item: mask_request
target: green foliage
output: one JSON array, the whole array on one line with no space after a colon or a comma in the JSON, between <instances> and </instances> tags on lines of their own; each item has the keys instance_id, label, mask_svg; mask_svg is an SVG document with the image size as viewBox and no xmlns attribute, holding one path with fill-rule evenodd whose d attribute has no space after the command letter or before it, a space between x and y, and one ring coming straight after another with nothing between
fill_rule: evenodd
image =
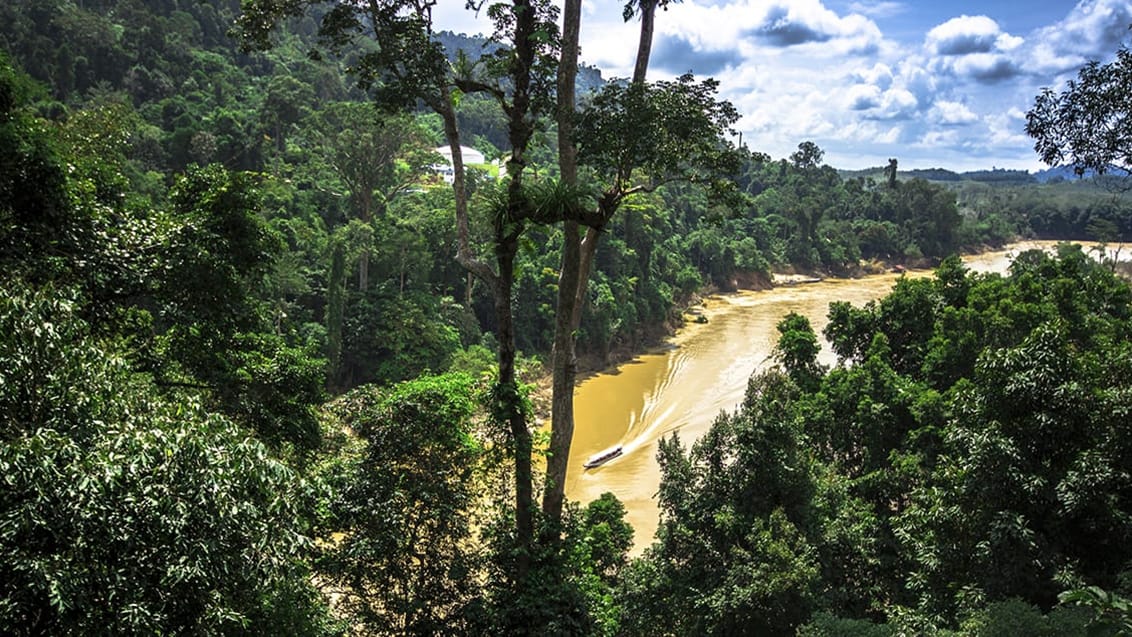
<instances>
[{"instance_id":1,"label":"green foliage","mask_svg":"<svg viewBox=\"0 0 1132 637\"><path fill-rule=\"evenodd\" d=\"M370 382L388 384L413 378L429 370L439 371L447 369L455 352L460 348L459 333L454 325L436 319L441 315L439 298L418 293L399 296L382 289L365 297L352 297L344 327L344 349L341 374L346 386Z\"/></svg>"},{"instance_id":2,"label":"green foliage","mask_svg":"<svg viewBox=\"0 0 1132 637\"><path fill-rule=\"evenodd\" d=\"M816 430L834 432L888 414L879 439L854 433L825 447L831 458L859 459L842 465L850 477L878 470L885 478L859 482L854 491L884 504L876 511L889 519L904 556L913 560L907 581L925 612L948 617L983 600L1001 600L1016 596L1048 610L1066 578L1090 577L1112 582L1126 559L1105 537L1122 533L1120 487L1123 459L1111 449L1122 427L1111 418L1125 409L1107 401L1126 392L1103 360L1118 361L1128 327L1128 288L1077 250L1066 249L1055 259L1035 253L1020 256L1009 279L966 274L953 263L940 270L935 281L898 286L886 300L864 309L869 319L855 319L860 309L834 308L830 330L842 351L860 351L845 336L880 332L902 339L897 345L852 356L859 363L845 372L831 371L826 386L842 373L858 376L875 365L891 365L889 385L895 393L859 379L849 383L864 395L811 413L837 415ZM924 390L928 381L942 394ZM887 409L876 409L881 398Z\"/></svg>"},{"instance_id":3,"label":"green foliage","mask_svg":"<svg viewBox=\"0 0 1132 637\"><path fill-rule=\"evenodd\" d=\"M47 123L33 115L28 108L32 85L27 77L17 72L6 57L0 57L0 146L4 151L0 158L0 262L8 272L18 267L30 276L45 278L66 267L67 257L74 254L79 231L70 224L72 211L69 205L64 163ZM27 255L35 255L35 263L28 263Z\"/></svg>"},{"instance_id":4,"label":"green foliage","mask_svg":"<svg viewBox=\"0 0 1132 637\"><path fill-rule=\"evenodd\" d=\"M477 498L481 447L471 434L477 389L467 375L423 377L397 385L385 392L364 386L342 397L335 407L339 418L365 441L363 449L342 478L342 490L333 496L331 526L339 535L319 562L323 574L343 586L342 606L361 624L376 632L423 634L471 632L480 603L475 582L482 558L470 535L482 502Z\"/></svg>"},{"instance_id":5,"label":"green foliage","mask_svg":"<svg viewBox=\"0 0 1132 637\"><path fill-rule=\"evenodd\" d=\"M840 618L825 612L815 613L813 620L798 629L798 637L890 637L896 633L892 627L885 625L879 625L867 620Z\"/></svg>"},{"instance_id":6,"label":"green foliage","mask_svg":"<svg viewBox=\"0 0 1132 637\"><path fill-rule=\"evenodd\" d=\"M1091 615L1088 624L1088 635L1132 635L1132 619L1129 600L1118 594L1104 590L1095 586L1089 586L1062 592L1058 598L1060 603L1064 605L1073 604L1087 610Z\"/></svg>"},{"instance_id":7,"label":"green foliage","mask_svg":"<svg viewBox=\"0 0 1132 637\"><path fill-rule=\"evenodd\" d=\"M625 506L609 492L583 507L572 504L566 507L561 525L561 539L539 542L527 578L521 581L509 581L510 562L516 558L513 539L513 525L506 512L487 527L485 535L493 553L488 574L488 623L493 634L515 634L537 632L544 634L579 635L622 635L628 617L617 596L617 588L628 565L628 551L632 543L633 529L625 520Z\"/></svg>"},{"instance_id":8,"label":"green foliage","mask_svg":"<svg viewBox=\"0 0 1132 637\"><path fill-rule=\"evenodd\" d=\"M778 323L777 328L780 335L776 348L776 358L799 387L811 390L820 379L822 370L816 360L820 349L816 335L805 317L796 313L790 313Z\"/></svg>"},{"instance_id":9,"label":"green foliage","mask_svg":"<svg viewBox=\"0 0 1132 637\"><path fill-rule=\"evenodd\" d=\"M960 633L977 637L1009 637L1015 635L1032 635L1036 637L1067 637L1091 635L1097 634L1086 628L1087 614L1071 609L1058 608L1045 615L1036 607L1017 599L1012 599L988 604L985 609L978 610L960 624Z\"/></svg>"},{"instance_id":10,"label":"green foliage","mask_svg":"<svg viewBox=\"0 0 1132 637\"><path fill-rule=\"evenodd\" d=\"M175 186L170 195L178 223L167 240L157 297L161 304L155 322L161 333L154 369L160 384L201 384L210 389L218 407L259 433L264 441L275 446L288 443L304 454L319 445L318 428L311 408L322 399L323 361L310 351L288 345L281 337L260 332L269 326L265 307L256 294L282 242L258 214L261 201L249 174L233 173L216 166L190 170Z\"/></svg>"},{"instance_id":11,"label":"green foliage","mask_svg":"<svg viewBox=\"0 0 1132 637\"><path fill-rule=\"evenodd\" d=\"M12 290L0 297L0 324L4 325L0 367L15 374L0 384L0 417L5 441L0 453L4 486L0 498L0 567L4 602L0 604L0 623L7 634L135 633L296 631L316 635L330 628L321 597L312 589L304 560L310 547L304 529L306 483L231 423L191 402L154 399L154 389L92 338L72 307L51 291Z\"/></svg>"},{"instance_id":12,"label":"green foliage","mask_svg":"<svg viewBox=\"0 0 1132 637\"><path fill-rule=\"evenodd\" d=\"M743 406L733 415L721 414L707 434L686 453L675 438L663 442L659 457L663 473L660 491L661 521L657 542L629 569L621 594L628 634L725 634L739 632L782 634L792 631L808 617L816 597L819 572L814 544L817 539L810 502L815 488L798 430L786 418L797 390L782 374L770 373L752 378Z\"/></svg>"},{"instance_id":13,"label":"green foliage","mask_svg":"<svg viewBox=\"0 0 1132 637\"><path fill-rule=\"evenodd\" d=\"M684 75L673 81L648 84L608 84L590 101L580 116L575 132L581 164L593 167L606 182L615 182L617 192L626 190L634 169L661 183L676 178L688 181L711 180L737 168L740 155L720 143L720 139L738 119L738 114L730 103L716 101L718 82L712 79L696 82L691 75Z\"/></svg>"},{"instance_id":14,"label":"green foliage","mask_svg":"<svg viewBox=\"0 0 1132 637\"><path fill-rule=\"evenodd\" d=\"M1131 557L1122 539L1128 534L1127 476L1128 344L1132 304L1129 287L1076 247L1064 246L1054 258L1036 251L1019 255L1008 277L971 274L955 259L944 260L934 279L900 280L888 297L861 308L833 303L827 333L843 363L831 370L809 369L817 343L807 325L790 315L780 325L779 355L789 377L775 371L755 377L740 412L722 415L688 454L671 440L662 444L661 528L656 543L625 573L621 591L628 633L659 625L672 634L727 632L729 624L712 613L718 608L772 633L789 629L761 618L777 598L764 587L790 580L793 615L782 611L772 615L807 634L1047 634L1086 635L1087 613L1054 607L1067 583L1093 582L1115 590ZM1113 630L1124 602L1096 587L1065 598L1097 607L1097 630ZM747 569L759 569L762 590L745 584Z\"/></svg>"}]
</instances>

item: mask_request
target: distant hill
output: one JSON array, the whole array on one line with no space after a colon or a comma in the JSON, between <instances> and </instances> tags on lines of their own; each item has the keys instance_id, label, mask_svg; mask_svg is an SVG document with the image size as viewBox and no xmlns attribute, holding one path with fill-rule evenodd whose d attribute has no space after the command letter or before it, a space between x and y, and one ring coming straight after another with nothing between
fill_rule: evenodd
<instances>
[{"instance_id":1,"label":"distant hill","mask_svg":"<svg viewBox=\"0 0 1132 637\"><path fill-rule=\"evenodd\" d=\"M961 174L961 179L989 183L1013 183L1017 184L1036 183L1035 177L1026 170L996 169L991 170L973 171L965 172Z\"/></svg>"},{"instance_id":2,"label":"distant hill","mask_svg":"<svg viewBox=\"0 0 1132 637\"><path fill-rule=\"evenodd\" d=\"M928 169L916 169L908 171L898 171L898 177L911 178L919 178L931 181L960 181L964 178L959 174L949 170L941 168L930 168Z\"/></svg>"},{"instance_id":3,"label":"distant hill","mask_svg":"<svg viewBox=\"0 0 1132 637\"><path fill-rule=\"evenodd\" d=\"M1001 183L1020 184L1035 183L1041 181L1027 171L995 168L988 170L969 171L961 173L942 168L900 170L897 174L899 179L904 180L917 178L935 182L950 182L973 181L987 183ZM878 181L884 178L884 167L878 167L852 171L848 170L839 171L843 179L870 178Z\"/></svg>"},{"instance_id":4,"label":"distant hill","mask_svg":"<svg viewBox=\"0 0 1132 637\"><path fill-rule=\"evenodd\" d=\"M1091 170L1086 171L1083 176L1079 177L1072 166L1057 166L1034 173L1035 179L1041 183L1046 183L1052 181L1060 181L1064 180L1069 181L1081 178L1090 178L1096 176L1096 172Z\"/></svg>"}]
</instances>

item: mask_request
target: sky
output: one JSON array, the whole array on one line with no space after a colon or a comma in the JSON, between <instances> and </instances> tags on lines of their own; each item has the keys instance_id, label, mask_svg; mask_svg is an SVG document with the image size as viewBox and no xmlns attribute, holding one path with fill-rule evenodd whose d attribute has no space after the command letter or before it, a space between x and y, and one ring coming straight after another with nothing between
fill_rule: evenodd
<instances>
[{"instance_id":1,"label":"sky","mask_svg":"<svg viewBox=\"0 0 1132 637\"><path fill-rule=\"evenodd\" d=\"M998 168L1037 170L1043 169L1024 130L1026 112L1044 86L1061 90L1088 60L1110 61L1119 47L1132 43L1132 0L979 0L916 0L682 0L657 13L649 80L664 80L689 72L719 79L721 96L734 104L743 117L736 126L746 146L778 158L787 157L802 141L812 141L825 151L825 163L847 170L887 165L889 158L897 158L901 169L942 167L958 171ZM640 22L622 20L623 0L583 0L581 61L601 69L606 79L631 76ZM443 0L434 12L435 27L473 35L492 31L486 21L463 9L464 0Z\"/></svg>"}]
</instances>

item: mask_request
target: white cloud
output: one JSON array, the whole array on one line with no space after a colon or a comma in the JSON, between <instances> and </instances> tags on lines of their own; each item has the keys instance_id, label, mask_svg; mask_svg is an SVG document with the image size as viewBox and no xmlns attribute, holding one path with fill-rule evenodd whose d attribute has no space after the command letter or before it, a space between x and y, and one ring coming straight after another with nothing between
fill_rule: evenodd
<instances>
[{"instance_id":1,"label":"white cloud","mask_svg":"<svg viewBox=\"0 0 1132 637\"><path fill-rule=\"evenodd\" d=\"M850 79L856 81L867 84L873 85L882 90L886 90L892 85L894 77L892 69L886 64L879 62L867 69L858 69L853 72Z\"/></svg>"},{"instance_id":2,"label":"white cloud","mask_svg":"<svg viewBox=\"0 0 1132 637\"><path fill-rule=\"evenodd\" d=\"M750 53L755 49L778 49L801 48L811 55L827 56L874 51L881 45L882 37L880 30L874 22L858 13L841 16L827 8L820 0L739 0L728 4L707 6L690 2L671 5L663 20L658 20L658 31L663 34L681 36L693 43L716 42L740 42Z\"/></svg>"},{"instance_id":3,"label":"white cloud","mask_svg":"<svg viewBox=\"0 0 1132 637\"><path fill-rule=\"evenodd\" d=\"M1034 141L1024 134L1025 113L1017 108L1011 108L1007 112L988 115L985 119L988 135L987 141L992 145L1003 146L1017 146L1030 147Z\"/></svg>"},{"instance_id":4,"label":"white cloud","mask_svg":"<svg viewBox=\"0 0 1132 637\"><path fill-rule=\"evenodd\" d=\"M925 47L934 54L949 56L1010 50L1021 44L1021 39L1002 32L997 22L986 16L971 16L964 15L951 19L931 29L926 35Z\"/></svg>"},{"instance_id":5,"label":"white cloud","mask_svg":"<svg viewBox=\"0 0 1132 637\"><path fill-rule=\"evenodd\" d=\"M908 6L902 2L886 1L877 1L873 2L852 2L849 6L850 12L857 13L872 18L887 18L899 15L909 10Z\"/></svg>"},{"instance_id":6,"label":"white cloud","mask_svg":"<svg viewBox=\"0 0 1132 637\"><path fill-rule=\"evenodd\" d=\"M932 114L937 122L944 125L964 125L973 123L978 121L978 116L973 112L964 104L959 102L944 100L939 100L934 105L932 109Z\"/></svg>"},{"instance_id":7,"label":"white cloud","mask_svg":"<svg viewBox=\"0 0 1132 637\"><path fill-rule=\"evenodd\" d=\"M949 147L955 146L963 143L963 139L956 130L950 129L935 129L926 131L920 139L915 142L917 146L930 148Z\"/></svg>"},{"instance_id":8,"label":"white cloud","mask_svg":"<svg viewBox=\"0 0 1132 637\"><path fill-rule=\"evenodd\" d=\"M940 88L936 77L923 67L912 61L900 65L900 83L915 95L920 102L927 103L933 101Z\"/></svg>"},{"instance_id":9,"label":"white cloud","mask_svg":"<svg viewBox=\"0 0 1132 637\"><path fill-rule=\"evenodd\" d=\"M1037 30L1032 38L1035 44L1027 53L1023 61L1027 69L1039 74L1057 74L1075 70L1089 60L1110 58L1123 40L1129 35L1128 27L1132 22L1132 4L1125 0L1080 0L1062 21Z\"/></svg>"},{"instance_id":10,"label":"white cloud","mask_svg":"<svg viewBox=\"0 0 1132 637\"><path fill-rule=\"evenodd\" d=\"M971 16L963 15L931 28L925 39L924 49L932 58L929 64L936 75L951 76L962 82L968 80L988 84L994 84L1009 80L1024 73L1014 52L1019 52L1025 42L1023 38L1004 33L996 21L986 16Z\"/></svg>"},{"instance_id":11,"label":"white cloud","mask_svg":"<svg viewBox=\"0 0 1132 637\"><path fill-rule=\"evenodd\" d=\"M858 111L867 110L879 107L881 103L882 95L881 89L874 85L859 84L849 88L845 96L845 107L849 110Z\"/></svg>"},{"instance_id":12,"label":"white cloud","mask_svg":"<svg viewBox=\"0 0 1132 637\"><path fill-rule=\"evenodd\" d=\"M974 52L986 52L992 49L999 29L996 22L984 16L973 17L964 15L950 20L933 28L928 32L925 43L926 48L937 54L944 55L964 54Z\"/></svg>"},{"instance_id":13,"label":"white cloud","mask_svg":"<svg viewBox=\"0 0 1132 637\"><path fill-rule=\"evenodd\" d=\"M903 88L894 88L884 93L879 110L876 116L882 119L908 119L915 115L920 106L920 102L913 93Z\"/></svg>"}]
</instances>

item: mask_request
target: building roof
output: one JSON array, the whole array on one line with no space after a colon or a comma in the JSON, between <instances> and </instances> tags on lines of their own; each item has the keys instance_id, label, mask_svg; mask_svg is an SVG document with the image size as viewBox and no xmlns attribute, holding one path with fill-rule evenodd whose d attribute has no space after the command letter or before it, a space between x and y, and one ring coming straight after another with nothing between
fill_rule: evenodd
<instances>
[{"instance_id":1,"label":"building roof","mask_svg":"<svg viewBox=\"0 0 1132 637\"><path fill-rule=\"evenodd\" d=\"M483 153L473 148L465 146L460 146L461 154L463 158L464 165L486 164L486 159ZM442 146L435 149L436 152L443 156L447 163L451 165L451 150L449 146Z\"/></svg>"}]
</instances>

